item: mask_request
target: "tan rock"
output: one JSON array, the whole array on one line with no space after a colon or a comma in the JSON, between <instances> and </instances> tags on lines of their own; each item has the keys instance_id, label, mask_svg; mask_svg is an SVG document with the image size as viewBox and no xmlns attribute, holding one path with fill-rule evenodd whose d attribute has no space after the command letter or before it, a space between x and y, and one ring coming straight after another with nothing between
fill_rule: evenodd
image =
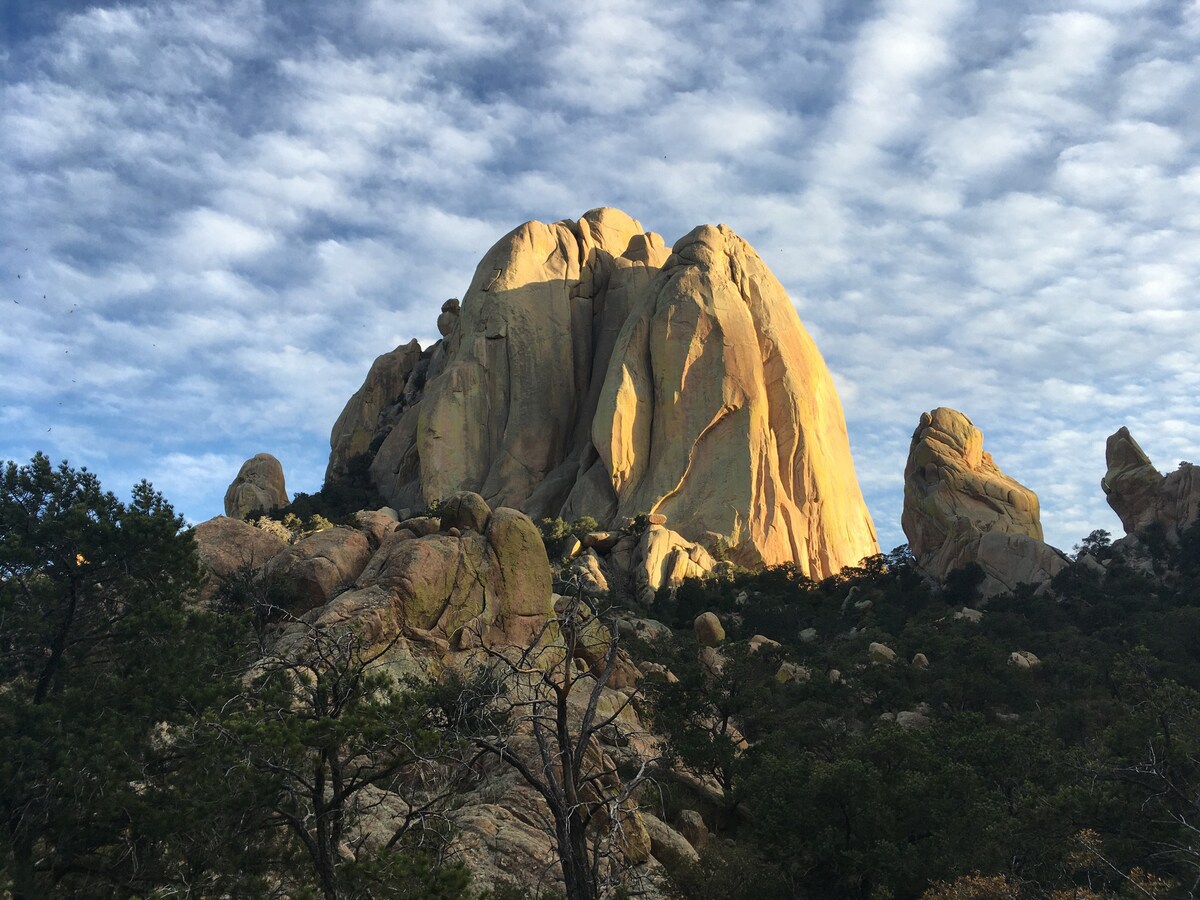
<instances>
[{"instance_id":1,"label":"tan rock","mask_svg":"<svg viewBox=\"0 0 1200 900\"><path fill-rule=\"evenodd\" d=\"M575 222L526 223L498 242L482 259L459 309L444 306L438 325L445 339L413 366L426 365L427 382L409 375L402 400L380 413L367 446L380 443L369 472L385 498L400 507L464 490L477 491L491 504L518 507L537 517L590 515L610 527L642 512L691 540L719 538L737 562L748 564L794 562L819 579L878 551L874 531L856 482L842 413L830 374L782 288L753 249L724 226L697 228L668 252L659 237L619 210L597 209ZM336 434L352 434L355 448L363 442L374 406L353 399Z\"/></svg>"},{"instance_id":2,"label":"tan rock","mask_svg":"<svg viewBox=\"0 0 1200 900\"><path fill-rule=\"evenodd\" d=\"M225 514L230 517L241 519L256 511L268 512L287 506L289 501L282 467L278 459L267 453L259 453L245 462L227 490L224 500Z\"/></svg>"},{"instance_id":3,"label":"tan rock","mask_svg":"<svg viewBox=\"0 0 1200 900\"><path fill-rule=\"evenodd\" d=\"M652 855L657 859L669 864L681 860L695 862L699 860L699 855L691 843L681 834L658 818L642 810L641 817L650 838Z\"/></svg>"},{"instance_id":4,"label":"tan rock","mask_svg":"<svg viewBox=\"0 0 1200 900\"><path fill-rule=\"evenodd\" d=\"M1010 654L1008 662L1012 665L1021 670L1028 670L1040 665L1040 660L1034 653L1027 651L1015 651Z\"/></svg>"},{"instance_id":5,"label":"tan rock","mask_svg":"<svg viewBox=\"0 0 1200 900\"><path fill-rule=\"evenodd\" d=\"M930 665L927 655L922 652L918 652L914 656L911 662L912 667L916 669L923 670L928 669Z\"/></svg>"},{"instance_id":6,"label":"tan rock","mask_svg":"<svg viewBox=\"0 0 1200 900\"><path fill-rule=\"evenodd\" d=\"M349 401L333 427L330 438L331 453L326 473L326 480L335 480L347 475L347 464L351 459L368 452L378 433L387 426L386 413L403 404L406 384L423 356L419 342L414 340L380 356L374 361L363 384Z\"/></svg>"},{"instance_id":7,"label":"tan rock","mask_svg":"<svg viewBox=\"0 0 1200 900\"><path fill-rule=\"evenodd\" d=\"M221 516L206 521L197 525L193 532L200 558L206 569L218 579L235 573L242 569L258 570L287 548L286 543L278 537L239 519Z\"/></svg>"},{"instance_id":8,"label":"tan rock","mask_svg":"<svg viewBox=\"0 0 1200 900\"><path fill-rule=\"evenodd\" d=\"M355 520L359 528L367 537L371 550L377 549L390 534L397 530L398 523L394 514L390 516L382 511L374 511L364 510L355 513Z\"/></svg>"},{"instance_id":9,"label":"tan rock","mask_svg":"<svg viewBox=\"0 0 1200 900\"><path fill-rule=\"evenodd\" d=\"M648 587L654 591L681 584L686 578L702 578L714 569L715 561L702 545L687 540L677 533L661 525L652 524L643 534L635 551L634 573L639 585Z\"/></svg>"},{"instance_id":10,"label":"tan rock","mask_svg":"<svg viewBox=\"0 0 1200 900\"><path fill-rule=\"evenodd\" d=\"M775 680L781 684L787 684L795 682L802 683L806 683L810 681L812 676L811 670L807 667L788 661L784 661L780 666L775 675Z\"/></svg>"},{"instance_id":11,"label":"tan rock","mask_svg":"<svg viewBox=\"0 0 1200 900\"><path fill-rule=\"evenodd\" d=\"M679 832L692 846L698 850L703 848L710 838L708 829L700 813L696 810L684 809L677 815L676 826Z\"/></svg>"},{"instance_id":12,"label":"tan rock","mask_svg":"<svg viewBox=\"0 0 1200 900\"><path fill-rule=\"evenodd\" d=\"M1011 590L1021 583L1042 584L1070 564L1062 553L1043 542L1037 495L1003 473L983 447L983 435L964 414L944 407L924 413L912 439L905 474L905 498L901 523L920 567L934 577L942 580L952 571L975 562L983 568L986 579L980 590L984 597Z\"/></svg>"},{"instance_id":13,"label":"tan rock","mask_svg":"<svg viewBox=\"0 0 1200 900\"><path fill-rule=\"evenodd\" d=\"M755 634L750 639L748 643L748 648L750 653L755 653L764 648L781 648L781 643L760 634Z\"/></svg>"},{"instance_id":14,"label":"tan rock","mask_svg":"<svg viewBox=\"0 0 1200 900\"><path fill-rule=\"evenodd\" d=\"M1154 524L1169 530L1183 528L1200 519L1200 467L1183 462L1178 469L1165 476L1158 471L1125 426L1108 438L1106 446L1107 471L1101 483L1109 504L1119 516L1126 534L1134 534Z\"/></svg>"},{"instance_id":15,"label":"tan rock","mask_svg":"<svg viewBox=\"0 0 1200 900\"><path fill-rule=\"evenodd\" d=\"M712 612L704 612L694 619L694 629L697 642L703 647L715 647L724 641L726 636L725 631L718 617Z\"/></svg>"},{"instance_id":16,"label":"tan rock","mask_svg":"<svg viewBox=\"0 0 1200 900\"><path fill-rule=\"evenodd\" d=\"M868 654L869 658L872 663L891 663L895 661L896 657L895 651L886 645L878 642L872 642L868 648Z\"/></svg>"},{"instance_id":17,"label":"tan rock","mask_svg":"<svg viewBox=\"0 0 1200 900\"><path fill-rule=\"evenodd\" d=\"M287 585L294 594L297 603L292 612L302 612L328 603L334 596L350 587L359 576L372 556L368 539L361 531L343 527L336 527L314 533L296 542L274 558L266 568L267 575Z\"/></svg>"},{"instance_id":18,"label":"tan rock","mask_svg":"<svg viewBox=\"0 0 1200 900\"><path fill-rule=\"evenodd\" d=\"M461 530L468 529L481 534L485 531L491 511L486 501L479 494L468 491L462 491L452 494L443 501L440 511L441 528L448 531L452 528Z\"/></svg>"}]
</instances>

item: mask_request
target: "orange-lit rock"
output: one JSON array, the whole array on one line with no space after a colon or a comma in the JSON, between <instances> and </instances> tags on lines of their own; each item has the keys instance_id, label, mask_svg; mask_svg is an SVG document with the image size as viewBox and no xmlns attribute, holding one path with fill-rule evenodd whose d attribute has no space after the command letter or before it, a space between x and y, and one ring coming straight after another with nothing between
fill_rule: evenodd
<instances>
[{"instance_id":1,"label":"orange-lit rock","mask_svg":"<svg viewBox=\"0 0 1200 900\"><path fill-rule=\"evenodd\" d=\"M1009 590L1022 583L1039 584L1046 581L1068 564L1064 554L1043 542L1037 494L1003 473L983 447L983 435L964 414L952 409L941 407L923 415L912 439L905 474L905 492L902 525L919 565L939 580L955 569L978 562L987 577L980 590L986 596Z\"/></svg>"},{"instance_id":2,"label":"orange-lit rock","mask_svg":"<svg viewBox=\"0 0 1200 900\"><path fill-rule=\"evenodd\" d=\"M370 476L394 508L415 508L462 490L477 491L492 505L518 508L536 518L591 516L610 528L641 512L662 515L670 528L691 541L722 541L735 562L754 565L794 562L819 579L878 551L874 529L857 484L841 409L829 371L783 289L751 247L725 226L700 226L667 250L661 238L618 209L596 209L576 221L526 223L500 240L483 258L459 308L442 312L443 340L424 351L423 388L410 374L403 403L395 404L368 439L365 425L353 446L376 446ZM339 423L371 417L348 409Z\"/></svg>"}]
</instances>

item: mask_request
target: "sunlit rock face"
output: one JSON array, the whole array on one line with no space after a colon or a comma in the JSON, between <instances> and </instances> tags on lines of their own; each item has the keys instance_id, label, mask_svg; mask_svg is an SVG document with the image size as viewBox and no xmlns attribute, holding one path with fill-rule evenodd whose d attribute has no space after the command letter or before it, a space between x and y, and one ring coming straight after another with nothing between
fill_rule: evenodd
<instances>
[{"instance_id":1,"label":"sunlit rock face","mask_svg":"<svg viewBox=\"0 0 1200 900\"><path fill-rule=\"evenodd\" d=\"M905 472L905 492L902 525L918 564L934 578L943 579L952 571L975 562L984 569L985 581L980 590L986 596L1013 589L1020 583L1039 584L1047 581L1068 564L1064 554L1043 542L1037 494L1003 473L983 447L983 435L965 415L950 408L939 408L923 414L913 436Z\"/></svg>"},{"instance_id":2,"label":"sunlit rock face","mask_svg":"<svg viewBox=\"0 0 1200 900\"><path fill-rule=\"evenodd\" d=\"M1122 427L1108 438L1106 446L1107 471L1101 483L1110 506L1118 515L1127 534L1133 534L1152 525L1159 525L1167 529L1178 529L1186 526L1200 518L1200 469L1189 463L1182 463L1178 469L1165 476L1158 471L1126 427Z\"/></svg>"},{"instance_id":3,"label":"sunlit rock face","mask_svg":"<svg viewBox=\"0 0 1200 900\"><path fill-rule=\"evenodd\" d=\"M289 502L282 465L276 457L267 453L260 453L245 461L238 474L227 490L224 500L224 505L226 516L240 519L252 512L267 512L287 506Z\"/></svg>"},{"instance_id":4,"label":"sunlit rock face","mask_svg":"<svg viewBox=\"0 0 1200 900\"><path fill-rule=\"evenodd\" d=\"M352 446L369 448L371 478L393 507L411 509L461 490L477 491L491 504L518 508L533 516L591 517L612 526L640 513L663 513L670 527L689 540L727 544L733 561L751 565L795 562L812 577L824 577L877 551L875 533L855 476L843 416L829 371L782 287L750 246L725 226L699 226L668 250L660 237L621 211L597 208L576 221L526 223L501 239L483 258L460 305L448 303L438 323L444 337L415 361L399 361L386 398L374 391L370 409L357 393L333 432L334 455L345 460L346 422L364 423Z\"/></svg>"}]
</instances>

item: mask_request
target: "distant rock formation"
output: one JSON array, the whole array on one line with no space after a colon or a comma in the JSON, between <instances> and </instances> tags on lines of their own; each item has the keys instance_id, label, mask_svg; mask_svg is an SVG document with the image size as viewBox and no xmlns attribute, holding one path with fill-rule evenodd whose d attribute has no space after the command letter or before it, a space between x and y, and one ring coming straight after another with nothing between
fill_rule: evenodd
<instances>
[{"instance_id":1,"label":"distant rock formation","mask_svg":"<svg viewBox=\"0 0 1200 900\"><path fill-rule=\"evenodd\" d=\"M1041 584L1069 564L1064 554L1043 542L1037 495L1002 472L983 447L983 435L964 414L949 408L939 408L923 414L911 442L905 473L905 497L901 524L920 567L935 578L942 579L955 569L977 562L987 575L980 591L986 597L1012 589L1021 583Z\"/></svg>"},{"instance_id":2,"label":"distant rock formation","mask_svg":"<svg viewBox=\"0 0 1200 900\"><path fill-rule=\"evenodd\" d=\"M414 342L380 358L332 431L329 476L342 477L350 460L366 452L372 481L392 506L413 509L461 490L477 491L492 505L519 508L535 518L591 516L611 528L640 513L659 513L687 540L728 547L731 560L748 565L794 562L815 579L831 575L879 550L854 471L842 412L829 371L785 292L752 248L726 227L699 226L668 251L661 238L618 209L596 209L576 221L524 224L499 241L484 257L462 302L447 301L437 322L444 339L421 353Z\"/></svg>"},{"instance_id":3,"label":"distant rock formation","mask_svg":"<svg viewBox=\"0 0 1200 900\"><path fill-rule=\"evenodd\" d=\"M289 501L282 467L278 459L267 453L259 453L245 462L225 494L224 505L226 516L240 519L255 511L271 511L288 505Z\"/></svg>"},{"instance_id":4,"label":"distant rock formation","mask_svg":"<svg viewBox=\"0 0 1200 900\"><path fill-rule=\"evenodd\" d=\"M1106 444L1107 471L1101 482L1110 507L1117 513L1127 534L1134 534L1152 525L1159 525L1169 530L1183 528L1200 518L1200 468L1190 463L1182 463L1178 469L1165 476L1158 471L1126 427L1122 427L1109 437Z\"/></svg>"}]
</instances>

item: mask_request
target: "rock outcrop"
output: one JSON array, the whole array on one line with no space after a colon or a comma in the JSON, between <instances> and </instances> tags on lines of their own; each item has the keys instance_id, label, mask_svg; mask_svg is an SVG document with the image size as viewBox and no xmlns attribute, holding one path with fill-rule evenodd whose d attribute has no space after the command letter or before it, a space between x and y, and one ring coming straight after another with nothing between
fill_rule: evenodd
<instances>
[{"instance_id":1,"label":"rock outcrop","mask_svg":"<svg viewBox=\"0 0 1200 900\"><path fill-rule=\"evenodd\" d=\"M282 466L277 458L267 453L260 453L244 462L225 495L224 504L226 516L240 519L255 511L269 512L287 506L289 502Z\"/></svg>"},{"instance_id":2,"label":"rock outcrop","mask_svg":"<svg viewBox=\"0 0 1200 900\"><path fill-rule=\"evenodd\" d=\"M376 358L363 384L351 398L334 424L330 439L331 453L326 472L326 480L335 480L347 476L353 460L370 454L373 440L388 421L401 416L407 404L419 393L419 370L429 362L423 359L420 344L414 340Z\"/></svg>"},{"instance_id":3,"label":"rock outcrop","mask_svg":"<svg viewBox=\"0 0 1200 900\"><path fill-rule=\"evenodd\" d=\"M1107 471L1101 483L1109 504L1120 518L1126 534L1134 534L1152 525L1158 525L1169 531L1185 527L1200 518L1200 468L1190 463L1182 463L1178 469L1165 476L1158 471L1126 427L1122 427L1108 438L1106 446Z\"/></svg>"},{"instance_id":4,"label":"rock outcrop","mask_svg":"<svg viewBox=\"0 0 1200 900\"><path fill-rule=\"evenodd\" d=\"M220 516L198 524L193 531L199 557L210 577L205 588L205 596L212 596L222 579L244 570L250 572L261 570L266 564L285 550L287 545L280 537L239 519Z\"/></svg>"},{"instance_id":5,"label":"rock outcrop","mask_svg":"<svg viewBox=\"0 0 1200 900\"><path fill-rule=\"evenodd\" d=\"M483 258L461 303L447 301L437 323L444 338L421 353L412 343L379 359L333 430L329 474L338 477L350 459L368 453L371 479L395 508L417 508L461 490L477 491L491 505L519 508L535 518L591 516L611 528L640 513L660 513L685 540L727 545L731 561L750 565L794 562L815 579L832 574L879 549L851 461L843 414L829 372L785 292L752 248L725 226L700 226L667 250L662 239L619 210L596 209L576 221L524 224L499 241Z\"/></svg>"},{"instance_id":6,"label":"rock outcrop","mask_svg":"<svg viewBox=\"0 0 1200 900\"><path fill-rule=\"evenodd\" d=\"M964 414L945 407L923 414L912 439L905 474L905 497L901 524L920 567L939 581L954 570L976 562L986 574L980 589L984 597L1011 590L1021 583L1038 584L1045 582L1069 563L1061 552L1043 542L1037 495L1002 472L983 447L983 435Z\"/></svg>"}]
</instances>

